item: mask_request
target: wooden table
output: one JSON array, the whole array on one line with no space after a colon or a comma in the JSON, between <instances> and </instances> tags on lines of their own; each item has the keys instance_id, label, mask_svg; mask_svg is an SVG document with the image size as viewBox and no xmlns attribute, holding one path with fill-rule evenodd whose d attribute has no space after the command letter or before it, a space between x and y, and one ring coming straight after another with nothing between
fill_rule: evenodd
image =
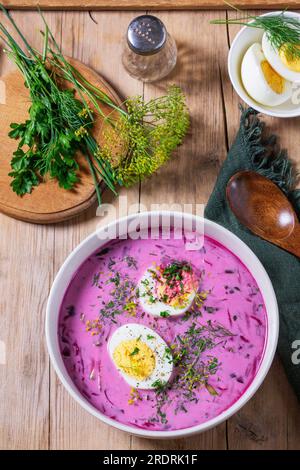
<instances>
[{"instance_id":1,"label":"wooden table","mask_svg":"<svg viewBox=\"0 0 300 470\"><path fill-rule=\"evenodd\" d=\"M300 449L300 407L289 385L280 362L276 359L264 384L249 404L227 422L212 430L187 440L169 441L146 440L134 437L104 425L80 408L64 389L50 365L45 343L44 328L45 310L48 294L55 275L63 261L75 246L105 220L95 216L95 207L76 219L56 226L38 226L20 222L0 214L0 339L7 344L7 364L0 366L0 448L5 449L194 449ZM228 80L226 65L228 49L236 29L209 25L209 20L226 16L225 11L213 12L160 12L159 15L175 38L179 48L179 61L175 71L166 81L154 86L135 81L125 74L120 61L121 39L130 20L136 12L117 12L47 12L46 17L65 53L79 59L103 74L122 95L142 94L147 98L163 92L167 82L175 82L181 85L186 93L192 116L192 127L190 135L173 160L156 175L140 186L120 193L127 194L129 202L148 207L152 203L206 203L223 160L239 124L238 99ZM300 119L285 120L266 119L272 130L280 135L282 145L287 147L292 158L300 164ZM23 27L32 43L36 44L41 23L36 12L16 12L12 14ZM0 76L11 67L0 52Z\"/></svg>"}]
</instances>

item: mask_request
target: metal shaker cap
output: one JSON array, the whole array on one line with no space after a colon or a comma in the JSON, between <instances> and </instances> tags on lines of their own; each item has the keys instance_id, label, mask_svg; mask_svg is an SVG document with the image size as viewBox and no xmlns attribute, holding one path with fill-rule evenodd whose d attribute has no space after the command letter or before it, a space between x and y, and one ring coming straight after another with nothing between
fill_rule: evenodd
<instances>
[{"instance_id":1,"label":"metal shaker cap","mask_svg":"<svg viewBox=\"0 0 300 470\"><path fill-rule=\"evenodd\" d=\"M142 55L151 55L160 51L163 47L166 41L167 36L167 32L165 27L161 20L154 16L150 15L143 15L133 19L128 28L127 33L127 41L130 48L136 53Z\"/></svg>"}]
</instances>

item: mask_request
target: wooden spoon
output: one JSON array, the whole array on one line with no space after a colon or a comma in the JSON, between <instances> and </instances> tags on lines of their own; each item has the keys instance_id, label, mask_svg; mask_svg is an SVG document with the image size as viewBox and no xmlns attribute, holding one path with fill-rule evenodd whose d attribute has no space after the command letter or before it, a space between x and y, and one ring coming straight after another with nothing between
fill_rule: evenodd
<instances>
[{"instance_id":1,"label":"wooden spoon","mask_svg":"<svg viewBox=\"0 0 300 470\"><path fill-rule=\"evenodd\" d=\"M291 204L285 195L276 184L267 178L253 171L241 171L232 176L227 185L226 194L231 209L240 222L257 235L295 255L300 258L300 224L296 214Z\"/></svg>"}]
</instances>

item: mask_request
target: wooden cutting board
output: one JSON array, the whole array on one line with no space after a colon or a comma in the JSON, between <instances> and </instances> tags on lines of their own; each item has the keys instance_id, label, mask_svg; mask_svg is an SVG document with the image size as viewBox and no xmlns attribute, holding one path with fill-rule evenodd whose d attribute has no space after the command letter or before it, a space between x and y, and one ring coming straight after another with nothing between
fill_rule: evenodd
<instances>
[{"instance_id":1,"label":"wooden cutting board","mask_svg":"<svg viewBox=\"0 0 300 470\"><path fill-rule=\"evenodd\" d=\"M13 8L17 9L21 8L32 9L38 5L43 9L62 10L72 10L76 9L85 10L144 10L169 10L202 9L210 10L211 9L228 9L229 7L221 0L62 0L7 0L2 3L9 9ZM288 4L290 11L299 7L299 0L289 0L287 3L282 0L238 0L232 2L235 6L246 9L285 9Z\"/></svg>"},{"instance_id":2,"label":"wooden cutting board","mask_svg":"<svg viewBox=\"0 0 300 470\"><path fill-rule=\"evenodd\" d=\"M97 200L92 177L90 174L86 160L82 155L78 155L78 160L80 167L80 181L73 190L65 190L59 187L55 180L48 180L33 189L32 194L27 194L22 197L16 195L10 187L11 179L8 175L12 156L17 146L17 141L9 138L8 134L12 121L17 123L25 121L30 104L28 91L24 85L24 81L19 71L15 70L4 77L0 77L0 211L15 218L34 223L53 223L70 219L89 207ZM81 63L70 59L71 63L92 83L108 94L116 103L121 104L121 100L107 82L95 72ZM93 133L100 146L103 139L103 131L106 125L102 118L97 118ZM111 113L111 107L101 105L105 114Z\"/></svg>"}]
</instances>

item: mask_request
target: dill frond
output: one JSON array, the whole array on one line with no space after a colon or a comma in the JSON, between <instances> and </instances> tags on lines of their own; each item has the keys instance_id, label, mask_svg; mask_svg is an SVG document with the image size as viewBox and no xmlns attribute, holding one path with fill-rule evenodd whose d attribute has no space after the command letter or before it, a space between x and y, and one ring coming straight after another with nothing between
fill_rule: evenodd
<instances>
[{"instance_id":1,"label":"dill frond","mask_svg":"<svg viewBox=\"0 0 300 470\"><path fill-rule=\"evenodd\" d=\"M242 25L254 28L262 29L267 35L268 39L275 50L279 50L283 46L285 50L285 53L289 60L300 58L300 23L298 18L286 15L286 10L279 14L267 16L257 16L249 15L234 19L223 19L210 21L211 24L229 24ZM240 12L242 11L231 5L227 2L224 2L236 10Z\"/></svg>"}]
</instances>

